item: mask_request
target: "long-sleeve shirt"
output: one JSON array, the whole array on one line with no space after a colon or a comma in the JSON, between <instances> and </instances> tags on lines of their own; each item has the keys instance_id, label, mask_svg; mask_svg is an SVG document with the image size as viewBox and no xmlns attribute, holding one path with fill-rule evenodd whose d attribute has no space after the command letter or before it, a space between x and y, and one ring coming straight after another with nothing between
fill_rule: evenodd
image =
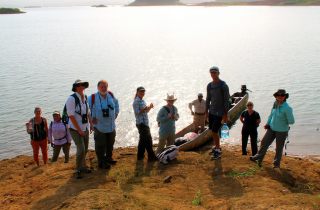
<instances>
[{"instance_id":1,"label":"long-sleeve shirt","mask_svg":"<svg viewBox=\"0 0 320 210\"><path fill-rule=\"evenodd\" d=\"M157 121L161 123L160 124L159 134L164 135L176 134L175 133L175 129L176 131L175 125L175 121L176 121L173 117L174 113L175 114L177 115L177 119L179 119L179 115L178 111L176 107L175 106L173 111L173 109L168 107L172 116L169 120L168 115L168 114L167 110L163 107L162 107L159 112L157 116Z\"/></svg>"},{"instance_id":2,"label":"long-sleeve shirt","mask_svg":"<svg viewBox=\"0 0 320 210\"><path fill-rule=\"evenodd\" d=\"M267 124L270 125L270 128L275 131L282 132L288 131L289 129L289 124L294 124L295 122L294 116L293 114L293 110L289 105L287 102L285 102L278 107L277 106L277 102L278 101L274 102L274 105L268 118Z\"/></svg>"},{"instance_id":3,"label":"long-sleeve shirt","mask_svg":"<svg viewBox=\"0 0 320 210\"><path fill-rule=\"evenodd\" d=\"M195 100L190 103L189 104L189 108L192 112L192 105L194 105L194 110L195 110L194 112L201 114L205 113L206 103L206 101L205 100L201 100L201 103L198 99L196 100Z\"/></svg>"},{"instance_id":4,"label":"long-sleeve shirt","mask_svg":"<svg viewBox=\"0 0 320 210\"><path fill-rule=\"evenodd\" d=\"M118 100L113 94L113 98L108 92L105 100L98 92L96 93L95 94L95 100L93 106L92 103L92 95L88 97L89 105L92 110L92 118L94 118L98 120L97 124L93 124L93 127L97 128L101 133L110 133L114 131L116 127L115 124L115 115L119 113L119 105ZM103 117L103 114L102 109L109 109L109 117ZM113 109L113 110L109 107L107 106L110 105Z\"/></svg>"},{"instance_id":5,"label":"long-sleeve shirt","mask_svg":"<svg viewBox=\"0 0 320 210\"><path fill-rule=\"evenodd\" d=\"M222 82L220 79L220 81L216 83L212 82L209 83L207 87L206 105L206 109L209 109L209 112L214 115L222 117L226 111L230 110L229 109L229 97L230 99L229 89L228 85L225 83L222 88L222 92L220 89L220 83Z\"/></svg>"},{"instance_id":6,"label":"long-sleeve shirt","mask_svg":"<svg viewBox=\"0 0 320 210\"><path fill-rule=\"evenodd\" d=\"M149 126L148 116L147 114L147 110L141 113L140 114L140 110L146 107L147 105L144 100L141 99L137 96L133 103L133 108L136 120L136 124L138 125L142 123L147 126Z\"/></svg>"},{"instance_id":7,"label":"long-sleeve shirt","mask_svg":"<svg viewBox=\"0 0 320 210\"><path fill-rule=\"evenodd\" d=\"M90 111L88 103L85 97L84 101L82 101L80 94L76 92L76 96L78 97L80 103L79 103L76 108L75 103L75 99L73 96L69 96L69 97L66 103L67 112L68 116L74 116L78 124L82 131L86 131L86 129L90 130L90 125L89 120L88 118L88 122L83 124L82 121L82 115L86 114L89 115L90 113ZM77 130L71 120L69 120L68 127L69 128L73 128L71 129ZM81 107L81 115L77 113L80 113L80 105Z\"/></svg>"},{"instance_id":8,"label":"long-sleeve shirt","mask_svg":"<svg viewBox=\"0 0 320 210\"><path fill-rule=\"evenodd\" d=\"M53 121L49 126L48 139L50 144L51 143L52 143L54 138L54 144L57 145L62 145L66 143L71 143L72 139L71 135L68 128L65 127L68 125L63 125L65 124L61 121L59 122Z\"/></svg>"}]
</instances>

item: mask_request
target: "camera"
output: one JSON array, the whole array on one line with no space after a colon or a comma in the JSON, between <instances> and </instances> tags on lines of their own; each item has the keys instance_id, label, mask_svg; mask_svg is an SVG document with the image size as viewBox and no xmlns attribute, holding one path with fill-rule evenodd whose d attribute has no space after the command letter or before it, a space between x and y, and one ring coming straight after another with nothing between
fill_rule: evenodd
<instances>
[{"instance_id":1,"label":"camera","mask_svg":"<svg viewBox=\"0 0 320 210\"><path fill-rule=\"evenodd\" d=\"M82 124L84 124L88 123L88 121L87 114L83 114L82 117Z\"/></svg>"},{"instance_id":2,"label":"camera","mask_svg":"<svg viewBox=\"0 0 320 210\"><path fill-rule=\"evenodd\" d=\"M102 109L103 117L109 117L109 109Z\"/></svg>"}]
</instances>

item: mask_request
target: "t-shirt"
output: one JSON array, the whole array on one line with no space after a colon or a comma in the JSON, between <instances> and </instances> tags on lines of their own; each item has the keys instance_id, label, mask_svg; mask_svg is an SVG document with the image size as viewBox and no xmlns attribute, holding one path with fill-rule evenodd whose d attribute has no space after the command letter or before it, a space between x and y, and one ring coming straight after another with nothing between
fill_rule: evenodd
<instances>
[{"instance_id":1,"label":"t-shirt","mask_svg":"<svg viewBox=\"0 0 320 210\"><path fill-rule=\"evenodd\" d=\"M260 117L259 113L255 111L250 115L249 114L248 110L246 110L242 112L241 117L243 117L244 118L243 129L257 129L257 120L261 118Z\"/></svg>"}]
</instances>

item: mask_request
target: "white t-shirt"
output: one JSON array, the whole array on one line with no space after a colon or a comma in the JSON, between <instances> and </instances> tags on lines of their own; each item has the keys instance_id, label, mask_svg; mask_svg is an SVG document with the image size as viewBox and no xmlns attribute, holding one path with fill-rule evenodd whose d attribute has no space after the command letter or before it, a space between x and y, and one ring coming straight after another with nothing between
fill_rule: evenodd
<instances>
[{"instance_id":1,"label":"white t-shirt","mask_svg":"<svg viewBox=\"0 0 320 210\"><path fill-rule=\"evenodd\" d=\"M88 122L84 124L82 124L82 115L85 114L90 115L90 111L88 103L85 97L83 102L80 95L80 94L76 92L76 94L79 99L79 103L76 108L75 105L75 98L72 96L69 97L66 103L67 112L68 116L74 116L76 120L82 131L86 131L86 129L90 130L90 125L89 120L88 118ZM71 120L69 120L68 127L69 128L71 128L77 130ZM81 107L81 115L77 113L80 113L80 105ZM89 113L86 113L87 112Z\"/></svg>"}]
</instances>

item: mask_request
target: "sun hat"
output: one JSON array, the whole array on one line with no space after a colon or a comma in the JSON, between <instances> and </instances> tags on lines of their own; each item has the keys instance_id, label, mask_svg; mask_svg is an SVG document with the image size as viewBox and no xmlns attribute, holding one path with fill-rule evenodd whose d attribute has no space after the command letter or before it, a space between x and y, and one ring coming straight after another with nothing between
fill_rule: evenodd
<instances>
[{"instance_id":1,"label":"sun hat","mask_svg":"<svg viewBox=\"0 0 320 210\"><path fill-rule=\"evenodd\" d=\"M204 94L200 93L199 92L198 97L203 97L203 95Z\"/></svg>"},{"instance_id":2,"label":"sun hat","mask_svg":"<svg viewBox=\"0 0 320 210\"><path fill-rule=\"evenodd\" d=\"M289 98L289 94L288 92L287 94L285 89L278 89L277 92L276 92L272 95L276 98L279 93L286 95L286 98Z\"/></svg>"},{"instance_id":3,"label":"sun hat","mask_svg":"<svg viewBox=\"0 0 320 210\"><path fill-rule=\"evenodd\" d=\"M137 92L141 91L145 91L145 88L141 86L137 88Z\"/></svg>"},{"instance_id":4,"label":"sun hat","mask_svg":"<svg viewBox=\"0 0 320 210\"><path fill-rule=\"evenodd\" d=\"M73 84L72 91L75 92L76 92L75 85L80 84L84 84L85 86L83 87L88 88L89 87L89 83L84 81L81 79L77 79Z\"/></svg>"},{"instance_id":5,"label":"sun hat","mask_svg":"<svg viewBox=\"0 0 320 210\"><path fill-rule=\"evenodd\" d=\"M174 94L172 95L168 95L167 93L167 99L163 99L166 101L175 101L178 99L174 98Z\"/></svg>"},{"instance_id":6,"label":"sun hat","mask_svg":"<svg viewBox=\"0 0 320 210\"><path fill-rule=\"evenodd\" d=\"M211 67L209 71L210 73L213 72L219 72L219 68L215 66Z\"/></svg>"}]
</instances>

